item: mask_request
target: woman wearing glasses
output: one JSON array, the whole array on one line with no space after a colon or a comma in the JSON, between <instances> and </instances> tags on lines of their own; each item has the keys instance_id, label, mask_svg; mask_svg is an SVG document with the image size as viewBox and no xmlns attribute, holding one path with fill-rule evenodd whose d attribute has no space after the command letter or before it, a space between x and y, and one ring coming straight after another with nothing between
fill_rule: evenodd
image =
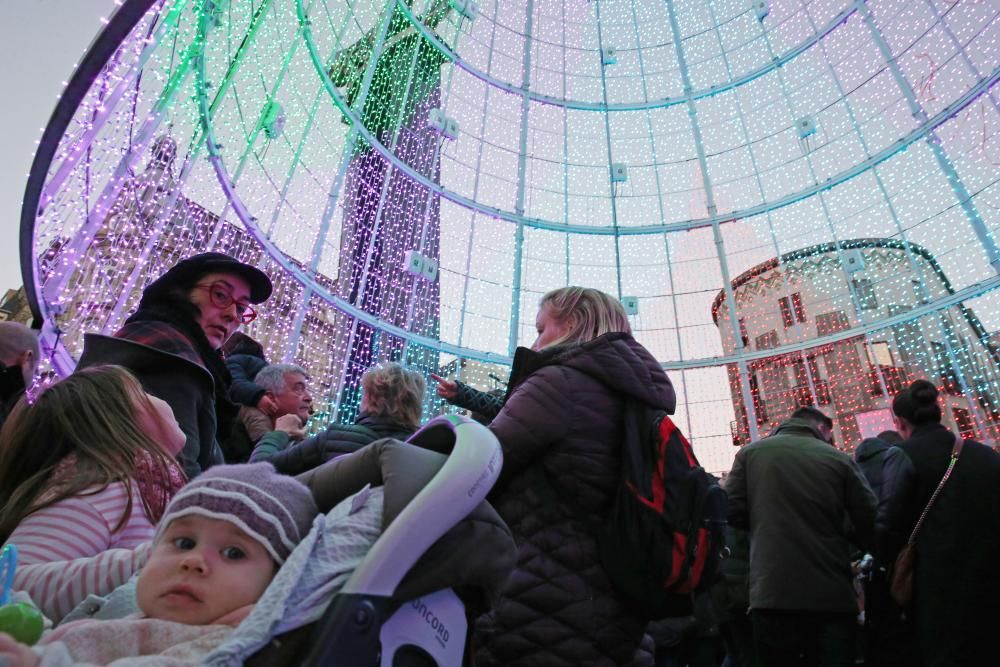
<instances>
[{"instance_id":1,"label":"woman wearing glasses","mask_svg":"<svg viewBox=\"0 0 1000 667\"><path fill-rule=\"evenodd\" d=\"M88 333L78 368L102 364L114 364L126 367L136 375L147 392L167 402L171 407L187 439L178 459L189 479L223 460L219 442L226 437L239 409L228 398L231 377L219 350L240 325L250 323L257 315L252 305L265 301L273 291L271 281L262 271L222 253L203 253L181 261L145 288L138 308L112 337Z\"/></svg>"}]
</instances>

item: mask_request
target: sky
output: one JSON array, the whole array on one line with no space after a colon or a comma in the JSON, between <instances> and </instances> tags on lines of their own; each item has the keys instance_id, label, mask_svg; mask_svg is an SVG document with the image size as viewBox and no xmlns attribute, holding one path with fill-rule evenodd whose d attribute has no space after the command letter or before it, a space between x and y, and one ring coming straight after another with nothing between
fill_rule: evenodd
<instances>
[{"instance_id":1,"label":"sky","mask_svg":"<svg viewBox=\"0 0 1000 667\"><path fill-rule=\"evenodd\" d=\"M0 292L22 284L18 254L20 217L23 193L35 148L66 80L102 26L101 18L110 14L115 5L114 0L0 0L0 43L12 57L0 70L0 90L4 91L5 102L0 113L2 124L0 136L0 231L4 240L0 244Z\"/></svg>"}]
</instances>

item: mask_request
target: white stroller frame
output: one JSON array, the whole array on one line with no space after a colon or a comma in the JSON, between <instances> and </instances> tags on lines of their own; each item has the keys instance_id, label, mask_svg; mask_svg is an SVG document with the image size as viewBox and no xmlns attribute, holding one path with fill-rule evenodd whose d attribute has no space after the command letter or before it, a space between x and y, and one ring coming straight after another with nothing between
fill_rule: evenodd
<instances>
[{"instance_id":1,"label":"white stroller frame","mask_svg":"<svg viewBox=\"0 0 1000 667\"><path fill-rule=\"evenodd\" d=\"M375 542L364 561L335 596L314 630L310 652L304 664L310 667L346 665L379 665L385 667L416 664L455 667L462 664L467 628L464 605L451 589L445 589L399 605L392 597L400 583L415 563L438 539L482 502L498 477L502 466L502 455L499 442L487 428L466 418L452 415L434 418L410 438L408 442L449 455L443 466Z\"/></svg>"}]
</instances>

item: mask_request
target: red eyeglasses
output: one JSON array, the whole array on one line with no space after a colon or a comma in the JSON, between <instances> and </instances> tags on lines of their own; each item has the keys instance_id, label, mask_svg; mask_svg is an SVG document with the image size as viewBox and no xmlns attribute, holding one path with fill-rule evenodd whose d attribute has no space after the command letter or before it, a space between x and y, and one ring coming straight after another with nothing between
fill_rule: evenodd
<instances>
[{"instance_id":1,"label":"red eyeglasses","mask_svg":"<svg viewBox=\"0 0 1000 667\"><path fill-rule=\"evenodd\" d=\"M249 303L241 303L236 301L232 296L227 284L221 281L206 285L195 285L194 288L207 290L211 301L214 306L221 309L226 309L235 303L237 316L242 324L248 324L255 320L257 316L256 312Z\"/></svg>"}]
</instances>

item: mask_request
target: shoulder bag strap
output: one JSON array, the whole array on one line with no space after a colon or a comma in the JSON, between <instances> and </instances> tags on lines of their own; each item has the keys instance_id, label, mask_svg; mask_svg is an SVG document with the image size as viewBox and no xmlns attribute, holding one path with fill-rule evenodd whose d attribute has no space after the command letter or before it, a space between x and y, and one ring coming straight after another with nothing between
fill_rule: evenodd
<instances>
[{"instance_id":1,"label":"shoulder bag strap","mask_svg":"<svg viewBox=\"0 0 1000 667\"><path fill-rule=\"evenodd\" d=\"M956 435L948 466L944 474L920 516L908 540L908 544L915 544L918 533L923 523L931 508L951 474L956 464L964 445L964 441L960 436Z\"/></svg>"}]
</instances>

